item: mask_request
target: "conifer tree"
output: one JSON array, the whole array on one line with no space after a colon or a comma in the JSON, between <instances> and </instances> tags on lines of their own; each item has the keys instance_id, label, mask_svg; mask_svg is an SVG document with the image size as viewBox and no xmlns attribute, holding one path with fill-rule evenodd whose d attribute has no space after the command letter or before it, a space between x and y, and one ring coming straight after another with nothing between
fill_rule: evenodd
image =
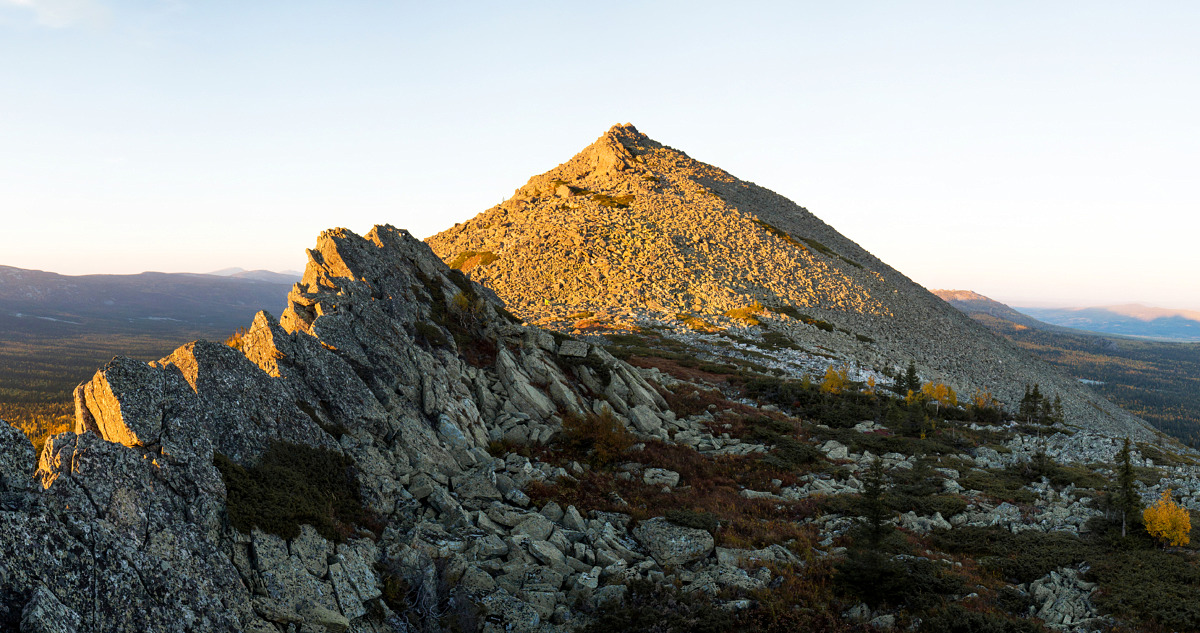
<instances>
[{"instance_id":1,"label":"conifer tree","mask_svg":"<svg viewBox=\"0 0 1200 633\"><path fill-rule=\"evenodd\" d=\"M1127 534L1127 523L1131 517L1136 517L1141 509L1141 501L1134 486L1136 477L1131 461L1130 440L1126 436L1122 447L1117 456L1117 487L1115 497L1116 506L1121 515L1121 532L1123 539Z\"/></svg>"},{"instance_id":2,"label":"conifer tree","mask_svg":"<svg viewBox=\"0 0 1200 633\"><path fill-rule=\"evenodd\" d=\"M871 606L877 606L896 591L903 578L903 570L884 550L884 540L894 528L886 522L890 513L883 499L885 482L882 460L876 457L863 478L863 491L861 497L863 521L860 534L855 540L847 556L836 568L836 581L860 596Z\"/></svg>"},{"instance_id":3,"label":"conifer tree","mask_svg":"<svg viewBox=\"0 0 1200 633\"><path fill-rule=\"evenodd\" d=\"M920 390L921 386L920 380L916 370L914 362L910 361L905 372L901 374L897 373L893 390L902 397L911 391L915 392Z\"/></svg>"},{"instance_id":4,"label":"conifer tree","mask_svg":"<svg viewBox=\"0 0 1200 633\"><path fill-rule=\"evenodd\" d=\"M1187 545L1190 540L1190 516L1187 510L1175 504L1171 498L1171 491L1168 487L1157 502L1143 511L1143 518L1149 534L1166 545L1177 546Z\"/></svg>"},{"instance_id":5,"label":"conifer tree","mask_svg":"<svg viewBox=\"0 0 1200 633\"><path fill-rule=\"evenodd\" d=\"M1028 423L1032 422L1036 413L1037 403L1034 399L1029 385L1025 385L1024 394L1020 402L1018 409L1018 418Z\"/></svg>"}]
</instances>

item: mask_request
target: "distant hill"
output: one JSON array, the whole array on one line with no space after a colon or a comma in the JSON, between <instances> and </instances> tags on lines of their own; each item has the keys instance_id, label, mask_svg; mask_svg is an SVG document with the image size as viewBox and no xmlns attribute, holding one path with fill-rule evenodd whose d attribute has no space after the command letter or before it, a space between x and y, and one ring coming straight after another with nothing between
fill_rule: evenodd
<instances>
[{"instance_id":1,"label":"distant hill","mask_svg":"<svg viewBox=\"0 0 1200 633\"><path fill-rule=\"evenodd\" d=\"M246 279L285 284L292 284L301 280L303 272L289 270L278 272L260 269L256 270L248 270L236 267L232 267L210 272L209 275Z\"/></svg>"},{"instance_id":2,"label":"distant hill","mask_svg":"<svg viewBox=\"0 0 1200 633\"><path fill-rule=\"evenodd\" d=\"M970 291L952 290L934 290L936 294L983 325L1033 354L1059 367L1087 384L1116 404L1150 422L1157 428L1196 447L1200 447L1200 343L1155 341L1084 331L1041 322L1006 305Z\"/></svg>"},{"instance_id":3,"label":"distant hill","mask_svg":"<svg viewBox=\"0 0 1200 633\"><path fill-rule=\"evenodd\" d=\"M186 329L218 333L243 325L257 310L270 306L278 306L291 287L291 282L265 281L251 278L193 274L147 272L134 275L96 275L68 276L49 272L0 266L0 338L18 334L54 335L114 332L168 332Z\"/></svg>"},{"instance_id":4,"label":"distant hill","mask_svg":"<svg viewBox=\"0 0 1200 633\"><path fill-rule=\"evenodd\" d=\"M68 276L50 272L0 266L0 402L55 402L69 399L69 390L117 353L147 360L156 359L181 344L200 338L222 340L250 321L259 309L278 310L291 287L291 281L284 283L229 276L148 272L134 275L96 275Z\"/></svg>"},{"instance_id":5,"label":"distant hill","mask_svg":"<svg viewBox=\"0 0 1200 633\"><path fill-rule=\"evenodd\" d=\"M1039 383L1045 393L1061 395L1068 418L1077 424L1127 433L1149 433L1144 424L1057 371L993 335L790 199L653 140L629 125L617 125L565 163L532 178L503 203L426 240L439 257L495 291L519 317L568 333L605 328L672 333L680 339L743 351L788 374L823 372L830 365L847 365L882 374L913 362L922 380L942 382L966 396L983 389L1009 405L1021 400L1025 384ZM779 359L801 356L813 361L806 367L786 366Z\"/></svg>"},{"instance_id":6,"label":"distant hill","mask_svg":"<svg viewBox=\"0 0 1200 633\"><path fill-rule=\"evenodd\" d=\"M1112 306L1085 308L1048 308L1018 307L1018 311L1050 324L1096 332L1152 339L1186 341L1200 341L1200 311L1176 310L1151 307L1138 304L1125 304Z\"/></svg>"},{"instance_id":7,"label":"distant hill","mask_svg":"<svg viewBox=\"0 0 1200 633\"><path fill-rule=\"evenodd\" d=\"M983 315L1004 320L1020 326L1043 329L1049 329L1051 326L1026 315L1004 304L972 291L962 290L934 289L930 291L969 316L976 317Z\"/></svg>"}]
</instances>

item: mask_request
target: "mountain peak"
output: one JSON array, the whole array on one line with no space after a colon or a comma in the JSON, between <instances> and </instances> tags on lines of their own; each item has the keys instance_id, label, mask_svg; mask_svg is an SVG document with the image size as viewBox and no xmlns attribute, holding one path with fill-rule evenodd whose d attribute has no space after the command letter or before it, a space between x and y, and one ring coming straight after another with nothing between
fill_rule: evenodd
<instances>
[{"instance_id":1,"label":"mountain peak","mask_svg":"<svg viewBox=\"0 0 1200 633\"><path fill-rule=\"evenodd\" d=\"M628 124L614 126L574 157L529 181L501 204L426 240L437 256L494 290L518 316L550 328L571 332L649 329L693 338L699 330L751 345L779 371L817 373L834 363L881 373L914 361L923 378L944 382L962 393L982 389L1012 402L1020 399L1025 384L1035 382L1063 395L1068 407L1101 423L1132 429L1140 424L1108 403L1082 392L1078 384L1008 345L789 199L660 143ZM702 343L728 346L728 339Z\"/></svg>"}]
</instances>

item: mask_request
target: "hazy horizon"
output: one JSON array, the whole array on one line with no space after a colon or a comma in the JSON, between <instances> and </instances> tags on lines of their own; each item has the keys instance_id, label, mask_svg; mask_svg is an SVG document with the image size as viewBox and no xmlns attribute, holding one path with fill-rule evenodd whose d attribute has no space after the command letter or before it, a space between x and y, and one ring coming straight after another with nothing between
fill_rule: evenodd
<instances>
[{"instance_id":1,"label":"hazy horizon","mask_svg":"<svg viewBox=\"0 0 1200 633\"><path fill-rule=\"evenodd\" d=\"M1200 6L1181 2L1156 4L1153 11L1116 2L1008 5L751 3L735 11L716 3L458 5L261 3L251 5L87 0L0 0L0 54L23 61L0 68L0 133L7 150L0 158L0 204L12 235L0 264L67 274L300 269L319 231L339 225L363 233L374 224L390 223L423 238L494 206L531 178L570 158L615 123L631 122L650 137L794 200L896 269L928 288L967 288L1011 305L1081 307L1134 303L1200 311L1195 235L1200 234L1200 194L1192 184L1200 137L1192 106L1200 96L1200 44L1192 34Z\"/></svg>"}]
</instances>

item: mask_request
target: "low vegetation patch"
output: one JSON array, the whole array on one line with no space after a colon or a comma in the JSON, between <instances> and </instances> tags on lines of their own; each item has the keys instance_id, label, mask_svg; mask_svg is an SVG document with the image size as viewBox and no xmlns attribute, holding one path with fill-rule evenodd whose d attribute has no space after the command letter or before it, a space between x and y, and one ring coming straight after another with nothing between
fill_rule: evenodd
<instances>
[{"instance_id":1,"label":"low vegetation patch","mask_svg":"<svg viewBox=\"0 0 1200 633\"><path fill-rule=\"evenodd\" d=\"M593 194L591 200L604 207L625 209L629 207L635 199L635 195L611 196L604 194Z\"/></svg>"},{"instance_id":2,"label":"low vegetation patch","mask_svg":"<svg viewBox=\"0 0 1200 633\"><path fill-rule=\"evenodd\" d=\"M656 633L725 633L736 630L735 612L720 607L701 592L685 593L671 585L642 580L636 580L627 584L628 594L620 605L598 610L595 620L581 629L580 633L629 633L637 631L652 631Z\"/></svg>"},{"instance_id":3,"label":"low vegetation patch","mask_svg":"<svg viewBox=\"0 0 1200 633\"><path fill-rule=\"evenodd\" d=\"M686 313L677 313L675 318L689 328L693 330L704 332L714 332L718 330L714 325L696 316Z\"/></svg>"},{"instance_id":4,"label":"low vegetation patch","mask_svg":"<svg viewBox=\"0 0 1200 633\"><path fill-rule=\"evenodd\" d=\"M724 313L724 316L732 319L741 321L749 326L753 326L760 325L760 320L755 316L762 313L766 310L761 303L755 302L750 305L732 309Z\"/></svg>"},{"instance_id":5,"label":"low vegetation patch","mask_svg":"<svg viewBox=\"0 0 1200 633\"><path fill-rule=\"evenodd\" d=\"M489 367L495 364L498 351L494 340L485 333L485 301L477 292L473 283L458 269L450 269L447 276L458 289L453 296L447 297L443 284L435 278L425 276L419 270L415 270L430 298L430 322L417 321L414 325L417 338L431 348L450 348L450 340L445 335L445 331L450 334L461 357L474 367ZM503 311L506 318L519 322L513 315ZM419 287L413 287L414 293L419 292Z\"/></svg>"},{"instance_id":6,"label":"low vegetation patch","mask_svg":"<svg viewBox=\"0 0 1200 633\"><path fill-rule=\"evenodd\" d=\"M447 264L451 269L455 269L463 271L468 271L480 266L484 266L493 263L499 258L494 252L488 251L466 251L460 253L450 260Z\"/></svg>"},{"instance_id":7,"label":"low vegetation patch","mask_svg":"<svg viewBox=\"0 0 1200 633\"><path fill-rule=\"evenodd\" d=\"M255 467L243 467L220 453L214 455L214 463L220 472L226 486L228 515L232 525L241 532L248 533L254 528L289 539L299 536L301 524L312 525L324 538L340 541L356 533L359 528L378 530L378 522L364 507L353 462L349 457L330 450L295 444L274 442Z\"/></svg>"}]
</instances>

